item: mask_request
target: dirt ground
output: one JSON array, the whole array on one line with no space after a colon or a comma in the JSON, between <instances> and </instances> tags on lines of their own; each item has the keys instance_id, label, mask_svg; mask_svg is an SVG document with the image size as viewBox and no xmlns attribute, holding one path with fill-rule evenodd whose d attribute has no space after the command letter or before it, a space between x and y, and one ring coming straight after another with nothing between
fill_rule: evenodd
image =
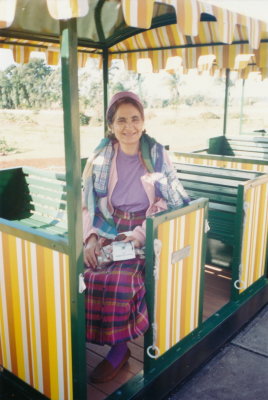
<instances>
[{"instance_id":1,"label":"dirt ground","mask_svg":"<svg viewBox=\"0 0 268 400\"><path fill-rule=\"evenodd\" d=\"M0 110L0 165L0 169L27 165L59 171L64 169L64 148L63 115L61 110L26 111L22 110ZM145 126L147 133L154 137L162 144L169 145L172 151L182 151L186 152L206 147L208 138L222 134L223 124L223 112L221 107L203 107L199 106L191 107L181 104L178 108L150 109L145 111ZM103 136L103 126L80 126L80 147L81 157L88 157ZM242 125L246 131L268 127L266 108L259 108L259 114L253 113L250 117L250 109L246 110L247 116ZM240 120L238 110L232 110L228 124L229 132L236 134L239 130ZM1 145L4 141L6 150L1 149Z\"/></svg>"}]
</instances>

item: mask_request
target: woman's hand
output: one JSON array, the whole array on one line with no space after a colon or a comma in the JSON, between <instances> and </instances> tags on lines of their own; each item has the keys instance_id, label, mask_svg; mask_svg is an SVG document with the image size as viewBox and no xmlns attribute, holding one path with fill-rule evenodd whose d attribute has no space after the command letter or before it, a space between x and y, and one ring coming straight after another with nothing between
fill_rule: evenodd
<instances>
[{"instance_id":1,"label":"woman's hand","mask_svg":"<svg viewBox=\"0 0 268 400\"><path fill-rule=\"evenodd\" d=\"M98 264L97 256L99 256L101 247L96 236L94 235L92 235L87 242L84 248L84 263L85 263L87 267L97 268Z\"/></svg>"},{"instance_id":2,"label":"woman's hand","mask_svg":"<svg viewBox=\"0 0 268 400\"><path fill-rule=\"evenodd\" d=\"M129 235L123 240L121 241L126 242L133 241L134 243L134 247L136 248L140 248L142 247L142 243L139 240L135 239L135 237L131 235Z\"/></svg>"}]
</instances>

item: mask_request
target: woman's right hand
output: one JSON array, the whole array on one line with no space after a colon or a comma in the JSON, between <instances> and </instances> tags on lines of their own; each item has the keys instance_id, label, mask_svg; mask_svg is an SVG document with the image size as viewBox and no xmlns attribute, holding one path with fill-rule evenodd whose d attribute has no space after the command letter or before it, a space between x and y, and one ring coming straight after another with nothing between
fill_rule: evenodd
<instances>
[{"instance_id":1,"label":"woman's right hand","mask_svg":"<svg viewBox=\"0 0 268 400\"><path fill-rule=\"evenodd\" d=\"M94 235L92 235L87 242L84 248L84 263L85 263L87 267L97 268L98 264L97 256L99 256L101 247L96 236Z\"/></svg>"}]
</instances>

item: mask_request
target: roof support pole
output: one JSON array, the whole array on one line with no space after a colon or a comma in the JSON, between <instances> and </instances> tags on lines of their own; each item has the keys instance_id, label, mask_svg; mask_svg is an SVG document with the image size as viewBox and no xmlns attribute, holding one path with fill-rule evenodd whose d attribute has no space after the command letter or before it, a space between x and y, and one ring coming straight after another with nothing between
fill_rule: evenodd
<instances>
[{"instance_id":1,"label":"roof support pole","mask_svg":"<svg viewBox=\"0 0 268 400\"><path fill-rule=\"evenodd\" d=\"M239 134L242 134L243 121L244 117L243 113L244 105L244 95L245 89L244 91L245 87L245 79L243 79L242 82L242 88L241 97L240 114L240 119Z\"/></svg>"},{"instance_id":2,"label":"roof support pole","mask_svg":"<svg viewBox=\"0 0 268 400\"><path fill-rule=\"evenodd\" d=\"M106 118L106 113L108 105L108 93L109 75L108 50L107 48L103 50L103 96L104 116L104 136L107 136L108 128Z\"/></svg>"},{"instance_id":3,"label":"roof support pole","mask_svg":"<svg viewBox=\"0 0 268 400\"><path fill-rule=\"evenodd\" d=\"M224 137L226 135L227 127L228 106L229 90L230 73L230 69L228 68L226 68L226 74L225 87L225 91L224 108L224 114L223 133Z\"/></svg>"},{"instance_id":4,"label":"roof support pole","mask_svg":"<svg viewBox=\"0 0 268 400\"><path fill-rule=\"evenodd\" d=\"M71 325L72 355L73 393L73 398L77 400L86 400L86 365L85 342L85 318L84 295L79 293L79 276L83 271L84 267L83 260L82 228L81 185L80 146L79 117L78 82L77 45L77 32L76 19L60 21L61 45L62 87L64 126L65 160L66 171L67 201L68 229L69 265L71 309Z\"/></svg>"}]
</instances>

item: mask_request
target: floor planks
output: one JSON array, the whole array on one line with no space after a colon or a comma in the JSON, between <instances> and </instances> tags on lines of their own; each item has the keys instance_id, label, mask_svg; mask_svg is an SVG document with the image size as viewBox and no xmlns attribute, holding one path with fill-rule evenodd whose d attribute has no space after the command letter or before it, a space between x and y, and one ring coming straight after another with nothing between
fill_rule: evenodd
<instances>
[{"instance_id":1,"label":"floor planks","mask_svg":"<svg viewBox=\"0 0 268 400\"><path fill-rule=\"evenodd\" d=\"M204 297L203 320L205 320L210 316L216 312L230 300L231 288L231 269L224 269L207 265L205 269Z\"/></svg>"},{"instance_id":2,"label":"floor planks","mask_svg":"<svg viewBox=\"0 0 268 400\"><path fill-rule=\"evenodd\" d=\"M210 266L206 266L205 271L204 294L204 298L203 321L213 314L229 301L231 289L231 274L229 270ZM112 393L143 369L143 337L140 337L128 344L131 351L131 356L129 360L119 373L114 380L103 384L91 384L89 378L87 391L88 395L88 400L102 400ZM87 358L87 373L89 377L94 367L105 357L109 350L109 346L100 346L88 343L86 346Z\"/></svg>"}]
</instances>

